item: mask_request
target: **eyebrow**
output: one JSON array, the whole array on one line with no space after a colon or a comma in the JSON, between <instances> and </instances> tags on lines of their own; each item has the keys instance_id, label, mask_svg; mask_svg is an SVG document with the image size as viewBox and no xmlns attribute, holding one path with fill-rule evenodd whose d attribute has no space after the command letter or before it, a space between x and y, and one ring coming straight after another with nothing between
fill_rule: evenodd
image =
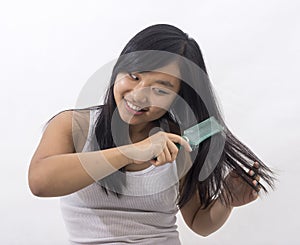
<instances>
[{"instance_id":1,"label":"eyebrow","mask_svg":"<svg viewBox=\"0 0 300 245\"><path fill-rule=\"evenodd\" d=\"M174 88L174 85L168 81L162 80L156 80L155 83L158 83L171 88ZM141 72L137 72L140 73L145 73L150 71L139 71Z\"/></svg>"},{"instance_id":2,"label":"eyebrow","mask_svg":"<svg viewBox=\"0 0 300 245\"><path fill-rule=\"evenodd\" d=\"M169 87L174 88L174 85L172 84L168 81L160 80L156 80L155 82L166 86Z\"/></svg>"}]
</instances>

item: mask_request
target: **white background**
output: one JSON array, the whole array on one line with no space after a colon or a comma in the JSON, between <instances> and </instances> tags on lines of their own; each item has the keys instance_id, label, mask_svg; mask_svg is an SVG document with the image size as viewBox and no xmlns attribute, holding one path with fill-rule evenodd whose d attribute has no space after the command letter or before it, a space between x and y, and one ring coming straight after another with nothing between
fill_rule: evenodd
<instances>
[{"instance_id":1,"label":"white background","mask_svg":"<svg viewBox=\"0 0 300 245\"><path fill-rule=\"evenodd\" d=\"M231 244L258 245L299 244L300 240L298 234L300 225L298 174L300 161L299 146L300 126L299 75L299 14L300 2L295 0L285 1L240 0L232 1L154 1L29 1L0 1L0 63L1 136L0 141L2 158L0 179L1 183L0 236L1 244L62 245L67 243L67 235L60 212L58 198L39 198L32 195L28 189L27 174L29 163L41 137L42 128L48 119L61 110L74 108L80 91L91 75L102 66L118 56L124 46L132 36L149 25L160 23L173 24L188 33L198 42L202 50L211 80L217 92L227 124L239 139L253 150L266 164L280 173L279 182L276 190L248 205L234 209L229 219L221 229L207 237L201 237L189 230L178 214L178 225L182 244ZM103 88L108 84L103 83Z\"/></svg>"}]
</instances>

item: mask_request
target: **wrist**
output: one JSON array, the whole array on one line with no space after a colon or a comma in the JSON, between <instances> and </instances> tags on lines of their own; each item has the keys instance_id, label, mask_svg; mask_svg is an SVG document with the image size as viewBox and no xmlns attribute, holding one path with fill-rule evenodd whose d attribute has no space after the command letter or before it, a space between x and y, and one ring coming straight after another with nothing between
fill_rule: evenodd
<instances>
[{"instance_id":1,"label":"wrist","mask_svg":"<svg viewBox=\"0 0 300 245\"><path fill-rule=\"evenodd\" d=\"M123 166L125 166L133 162L133 159L131 158L132 154L131 151L132 151L130 146L128 145L125 145L121 146L117 147L117 148L121 153L125 160L125 165Z\"/></svg>"}]
</instances>

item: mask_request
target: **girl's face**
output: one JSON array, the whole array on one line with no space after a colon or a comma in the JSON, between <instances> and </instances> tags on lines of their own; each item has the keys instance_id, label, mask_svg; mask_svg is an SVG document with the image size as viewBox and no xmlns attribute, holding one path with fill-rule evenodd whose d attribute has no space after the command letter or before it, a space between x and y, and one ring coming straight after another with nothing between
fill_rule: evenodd
<instances>
[{"instance_id":1,"label":"girl's face","mask_svg":"<svg viewBox=\"0 0 300 245\"><path fill-rule=\"evenodd\" d=\"M123 121L131 125L136 125L145 126L151 122L163 116L169 108L179 91L180 87L180 80L176 77L180 77L178 66L175 62L154 71L145 72L119 73L116 78L113 91L115 100L121 117Z\"/></svg>"}]
</instances>

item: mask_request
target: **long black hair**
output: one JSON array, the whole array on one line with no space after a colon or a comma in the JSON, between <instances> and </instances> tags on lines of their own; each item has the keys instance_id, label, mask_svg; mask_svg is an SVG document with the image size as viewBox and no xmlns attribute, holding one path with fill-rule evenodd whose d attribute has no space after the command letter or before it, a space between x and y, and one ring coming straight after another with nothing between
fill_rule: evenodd
<instances>
[{"instance_id":1,"label":"long black hair","mask_svg":"<svg viewBox=\"0 0 300 245\"><path fill-rule=\"evenodd\" d=\"M204 164L210 147L211 138L204 140L199 146L197 150L193 152L193 164L186 174L184 181L180 189L179 197L177 205L182 208L197 191L203 208L208 207L218 194L227 206L232 193L231 192L225 181L226 175L231 169L246 181L253 189L258 191L258 187L252 184L252 179L248 177L247 170L252 169L255 173L260 175L261 179L274 190L275 173L268 167L245 145L232 133L226 125L218 105L217 99L208 78L207 71L201 51L196 41L181 30L171 25L165 24L157 24L146 28L137 34L130 40L122 51L113 69L109 85L105 94L103 105L89 108L97 109L101 108L101 112L96 120L95 129L95 134L100 150L116 147L116 144L112 135L111 122L116 107L116 103L114 98L113 89L117 74L124 71L129 72L144 69L145 63L149 70L158 68L171 62L167 55L159 58L148 53L142 53L142 51L159 51L171 53L187 59L201 70L200 74L181 64L180 67L181 74L185 74L189 82L181 81L180 90L178 94L191 109L196 119L196 123L201 122L212 116L224 127L225 143L219 159L216 165L206 178L200 181L199 176L200 172L205 168ZM193 123L186 114L186 110L179 103L174 102L171 107L157 122L167 121L171 126L169 132L179 134ZM119 197L122 196L118 193L113 191L114 187L122 185L121 180L117 178L111 178L113 174L98 181L108 196L108 189ZM205 103L194 88L199 87L205 96ZM260 166L259 174L252 164L255 160ZM266 194L268 191L263 184L259 184ZM225 195L220 190L224 188L229 195ZM125 166L119 170L124 173ZM220 134L212 137L222 137ZM118 145L123 144L119 142Z\"/></svg>"}]
</instances>

